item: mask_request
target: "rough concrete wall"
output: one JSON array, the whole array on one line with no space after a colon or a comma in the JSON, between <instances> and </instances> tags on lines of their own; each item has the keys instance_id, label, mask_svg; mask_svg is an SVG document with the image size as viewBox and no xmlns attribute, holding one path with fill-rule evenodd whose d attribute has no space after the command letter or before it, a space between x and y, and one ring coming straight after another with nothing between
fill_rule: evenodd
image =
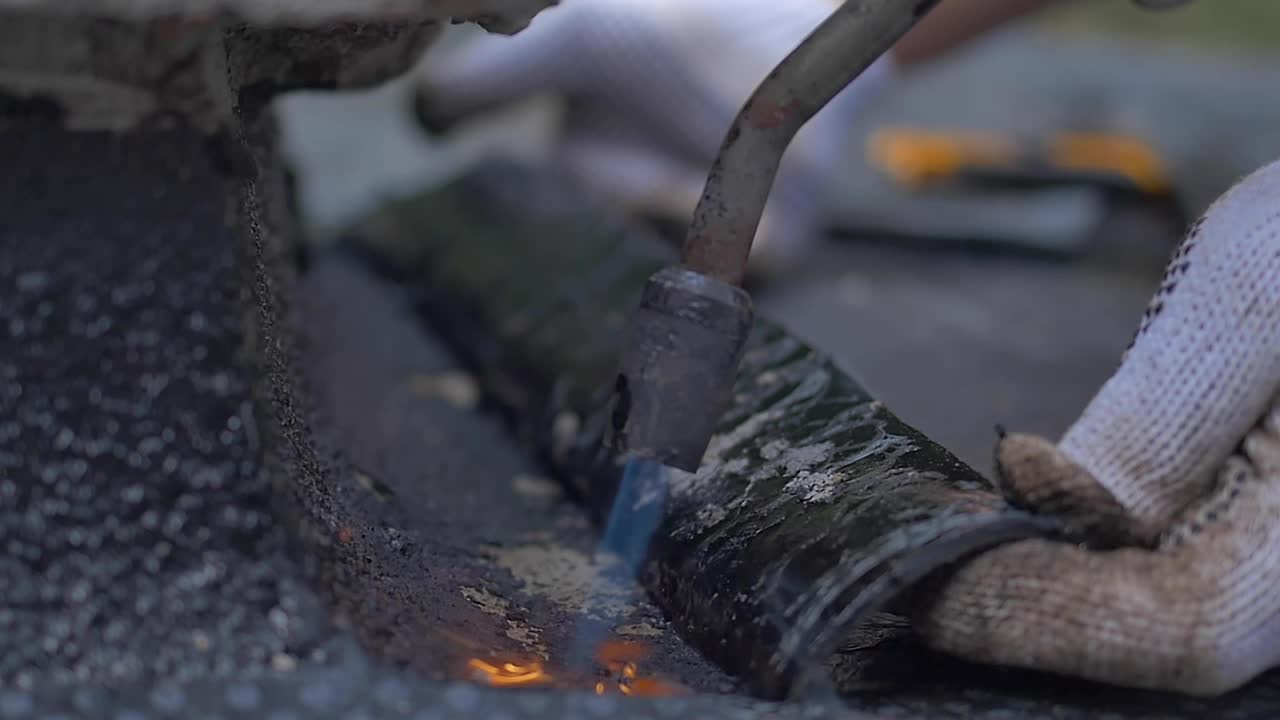
<instances>
[{"instance_id":1,"label":"rough concrete wall","mask_svg":"<svg viewBox=\"0 0 1280 720\"><path fill-rule=\"evenodd\" d=\"M407 71L420 57L444 22L476 22L493 32L512 33L523 29L537 13L558 0L487 0L467 3L454 0L369 0L360 4L343 0L260 2L252 0L195 0L188 2L140 0L44 2L0 0L0 90L27 96L48 96L67 109L73 126L118 129L160 112L177 112L207 132L231 123L227 89L251 91L258 102L284 91L306 88L328 89L372 86Z\"/></svg>"},{"instance_id":2,"label":"rough concrete wall","mask_svg":"<svg viewBox=\"0 0 1280 720\"><path fill-rule=\"evenodd\" d=\"M424 20L462 22L475 22L493 32L510 33L523 29L537 13L560 0L0 0L0 12L38 12L66 18L96 17L131 21L222 16L256 26L314 27L339 22L412 22Z\"/></svg>"},{"instance_id":3,"label":"rough concrete wall","mask_svg":"<svg viewBox=\"0 0 1280 720\"><path fill-rule=\"evenodd\" d=\"M30 97L47 97L64 108L73 127L122 129L163 113L176 113L208 132L234 124L231 110L242 98L260 106L280 92L304 88L327 89L373 85L404 72L416 62L439 28L429 20L347 23L313 29L265 28L214 21L191 22L165 21L134 22L95 18L56 18L41 14L0 14L0 90Z\"/></svg>"}]
</instances>

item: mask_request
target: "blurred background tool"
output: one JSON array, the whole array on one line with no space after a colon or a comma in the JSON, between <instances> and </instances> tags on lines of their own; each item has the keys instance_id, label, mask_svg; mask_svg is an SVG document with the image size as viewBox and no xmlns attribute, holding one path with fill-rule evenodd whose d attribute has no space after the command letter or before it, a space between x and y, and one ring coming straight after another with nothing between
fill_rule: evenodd
<instances>
[{"instance_id":1,"label":"blurred background tool","mask_svg":"<svg viewBox=\"0 0 1280 720\"><path fill-rule=\"evenodd\" d=\"M866 150L871 162L900 184L914 190L942 182L987 182L1015 185L1062 185L1083 184L1130 190L1154 198L1166 198L1171 188L1171 180L1157 151L1139 137L1103 132L1059 132L1042 141L1033 138L1025 140L1000 134L957 130L927 130L888 127L876 130L868 140Z\"/></svg>"},{"instance_id":2,"label":"blurred background tool","mask_svg":"<svg viewBox=\"0 0 1280 720\"><path fill-rule=\"evenodd\" d=\"M1258 91L1280 82L1271 52L1277 9L1249 0L1192 3L1182 12L1152 14L1120 2L1066 2L1041 18L953 52L947 61L916 69L866 107L865 116L847 128L852 140L835 228L841 235L909 237L940 248L975 240L1005 248L1077 254L1091 245L1100 223L1114 213L1118 194L1142 207L1175 208L1183 216L1196 216L1237 178L1280 151L1280 94ZM445 138L421 132L409 111L421 71L378 89L337 95L299 94L282 103L287 143L297 163L301 209L312 236L323 243L382 201L444 182L498 155L536 164L555 164L571 109L553 92L468 122ZM900 184L867 152L874 134L894 152L919 157L922 140L937 134L955 141L971 136L1003 138L1047 165L1036 170L1020 165L1014 173L970 160L961 176L919 187ZM468 27L447 30L426 59L448 55L475 37ZM685 215L661 219L681 233L689 220ZM1144 192L1124 193L1137 179ZM358 136L345 131L354 125L365 128Z\"/></svg>"},{"instance_id":3,"label":"blurred background tool","mask_svg":"<svg viewBox=\"0 0 1280 720\"><path fill-rule=\"evenodd\" d=\"M855 234L872 233L939 244L976 243L1045 254L1075 256L1087 249L1117 198L1135 202L1184 223L1186 214L1173 194L1173 182L1158 151L1139 136L1111 132L1055 130L1044 134L1007 132L998 129L918 128L890 124L874 128L864 140L863 166L851 172L850 206L837 224L837 230Z\"/></svg>"}]
</instances>

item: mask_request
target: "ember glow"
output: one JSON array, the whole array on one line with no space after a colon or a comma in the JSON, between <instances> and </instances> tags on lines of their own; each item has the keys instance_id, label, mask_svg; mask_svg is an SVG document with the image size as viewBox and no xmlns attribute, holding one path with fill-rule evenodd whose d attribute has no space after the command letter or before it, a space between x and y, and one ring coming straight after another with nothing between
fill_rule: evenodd
<instances>
[{"instance_id":1,"label":"ember glow","mask_svg":"<svg viewBox=\"0 0 1280 720\"><path fill-rule=\"evenodd\" d=\"M597 682L595 689L596 694L604 695L614 691L626 696L653 697L664 697L680 695L687 693L687 689L679 685L654 678L640 676L638 666L634 663L626 663L619 667L611 668L608 681L602 680Z\"/></svg>"},{"instance_id":2,"label":"ember glow","mask_svg":"<svg viewBox=\"0 0 1280 720\"><path fill-rule=\"evenodd\" d=\"M649 643L630 641L608 640L600 644L597 649L595 655L597 662L607 667L622 664L633 664L641 662L650 656L653 651Z\"/></svg>"},{"instance_id":3,"label":"ember glow","mask_svg":"<svg viewBox=\"0 0 1280 720\"><path fill-rule=\"evenodd\" d=\"M473 659L468 662L468 666L479 679L494 687L517 687L538 685L550 682L551 677L538 662L527 663L505 662L497 664L478 659Z\"/></svg>"},{"instance_id":4,"label":"ember glow","mask_svg":"<svg viewBox=\"0 0 1280 720\"><path fill-rule=\"evenodd\" d=\"M576 682L572 673L556 673L557 686L593 686L597 695L615 694L643 697L662 697L686 694L689 690L677 684L642 675L640 664L653 650L644 643L610 641L601 644L596 654L594 676L588 675L591 680L578 675ZM467 666L474 679L494 687L536 687L550 684L554 679L541 662L488 661L478 658L469 659Z\"/></svg>"},{"instance_id":5,"label":"ember glow","mask_svg":"<svg viewBox=\"0 0 1280 720\"><path fill-rule=\"evenodd\" d=\"M602 695L615 691L623 695L647 697L661 697L685 694L687 689L679 685L654 678L641 676L639 664L652 653L652 648L645 643L608 641L600 645L597 654L597 660L607 674L607 679L597 682L595 690L597 694Z\"/></svg>"}]
</instances>

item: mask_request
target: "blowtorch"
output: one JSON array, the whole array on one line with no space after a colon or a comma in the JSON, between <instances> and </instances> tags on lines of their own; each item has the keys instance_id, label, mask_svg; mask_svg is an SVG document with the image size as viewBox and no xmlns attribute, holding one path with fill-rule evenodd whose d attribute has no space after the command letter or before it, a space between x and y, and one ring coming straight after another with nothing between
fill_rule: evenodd
<instances>
[{"instance_id":1,"label":"blowtorch","mask_svg":"<svg viewBox=\"0 0 1280 720\"><path fill-rule=\"evenodd\" d=\"M645 459L690 472L696 471L728 401L753 322L752 298L741 286L756 231L784 151L802 126L924 16L939 0L847 0L764 79L735 118L721 146L687 232L680 265L663 269L649 279L629 326L613 394L606 442L620 457Z\"/></svg>"}]
</instances>

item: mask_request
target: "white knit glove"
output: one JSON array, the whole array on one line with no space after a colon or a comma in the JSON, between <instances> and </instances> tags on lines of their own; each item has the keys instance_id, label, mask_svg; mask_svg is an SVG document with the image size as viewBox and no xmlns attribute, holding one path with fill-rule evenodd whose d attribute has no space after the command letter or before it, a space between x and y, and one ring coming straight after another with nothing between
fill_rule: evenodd
<instances>
[{"instance_id":1,"label":"white knit glove","mask_svg":"<svg viewBox=\"0 0 1280 720\"><path fill-rule=\"evenodd\" d=\"M1280 165L1279 161L1252 174L1215 203L1178 249L1121 365L1058 445L1027 435L1004 436L996 452L1003 489L1016 503L1065 516L1090 546L1035 540L1000 547L968 561L916 615L917 625L932 646L975 660L1065 673L1116 684L1212 695L1235 688L1280 662L1280 406L1275 405L1280 385Z\"/></svg>"},{"instance_id":2,"label":"white knit glove","mask_svg":"<svg viewBox=\"0 0 1280 720\"><path fill-rule=\"evenodd\" d=\"M575 100L563 158L590 185L629 208L687 221L696 205L712 163L732 121L753 90L776 65L837 8L828 0L565 0L513 37L481 37L423 66L423 96L446 116L548 92ZM895 71L887 56L872 66L803 129L785 155L756 242L755 260L768 255L782 262L794 259L819 235L842 199L833 195L846 185L837 181L851 164L852 120L891 80Z\"/></svg>"}]
</instances>

